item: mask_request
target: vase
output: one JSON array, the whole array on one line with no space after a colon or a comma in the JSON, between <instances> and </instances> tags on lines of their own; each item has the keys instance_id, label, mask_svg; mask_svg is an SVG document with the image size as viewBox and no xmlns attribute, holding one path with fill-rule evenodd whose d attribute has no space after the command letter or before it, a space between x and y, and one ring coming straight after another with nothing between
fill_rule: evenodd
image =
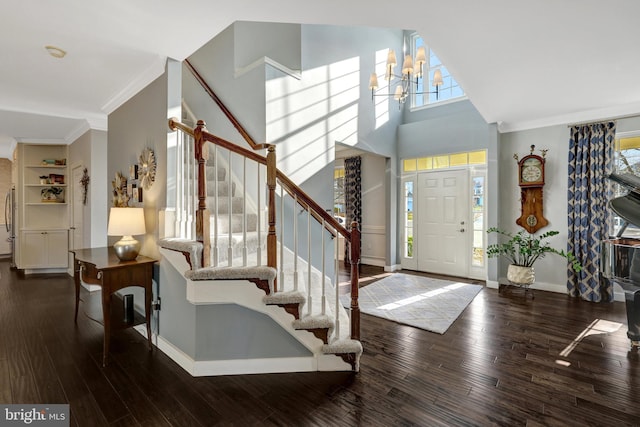
<instances>
[{"instance_id":1,"label":"vase","mask_svg":"<svg viewBox=\"0 0 640 427\"><path fill-rule=\"evenodd\" d=\"M530 267L520 266L512 264L508 266L507 279L511 282L517 284L526 285L530 285L534 283L535 279L534 268Z\"/></svg>"}]
</instances>

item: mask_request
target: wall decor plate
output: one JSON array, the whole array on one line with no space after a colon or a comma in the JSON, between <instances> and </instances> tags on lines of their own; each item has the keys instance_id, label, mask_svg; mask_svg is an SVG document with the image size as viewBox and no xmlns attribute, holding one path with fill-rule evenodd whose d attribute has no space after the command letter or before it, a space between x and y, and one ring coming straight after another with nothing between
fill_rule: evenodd
<instances>
[{"instance_id":1,"label":"wall decor plate","mask_svg":"<svg viewBox=\"0 0 640 427\"><path fill-rule=\"evenodd\" d=\"M151 187L155 180L156 168L156 162L155 155L153 150L149 148L145 148L142 152L139 157L138 166L138 178L140 182L140 187L147 191Z\"/></svg>"}]
</instances>

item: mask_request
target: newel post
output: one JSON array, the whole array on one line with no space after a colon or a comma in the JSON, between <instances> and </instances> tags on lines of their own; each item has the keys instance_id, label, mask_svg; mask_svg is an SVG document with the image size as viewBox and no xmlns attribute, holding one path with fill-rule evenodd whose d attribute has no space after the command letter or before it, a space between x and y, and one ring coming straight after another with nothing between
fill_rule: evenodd
<instances>
[{"instance_id":1,"label":"newel post","mask_svg":"<svg viewBox=\"0 0 640 427\"><path fill-rule=\"evenodd\" d=\"M358 299L359 297L359 279L360 245L361 234L358 222L354 221L351 224L350 254L351 280L351 304L350 308L351 312L351 339L356 340L360 340L360 312Z\"/></svg>"},{"instance_id":2,"label":"newel post","mask_svg":"<svg viewBox=\"0 0 640 427\"><path fill-rule=\"evenodd\" d=\"M203 247L201 264L202 268L210 266L210 214L206 204L207 189L206 178L206 162L208 158L208 148L205 140L203 136L203 131L206 131L206 123L202 120L198 120L194 133L195 147L194 151L195 157L198 163L198 207L196 213L196 240L202 243Z\"/></svg>"},{"instance_id":3,"label":"newel post","mask_svg":"<svg viewBox=\"0 0 640 427\"><path fill-rule=\"evenodd\" d=\"M269 145L266 159L267 171L268 203L268 224L267 247L267 265L273 268L277 268L277 248L275 194L277 175L275 145ZM277 277L274 281L274 292L277 292Z\"/></svg>"}]
</instances>

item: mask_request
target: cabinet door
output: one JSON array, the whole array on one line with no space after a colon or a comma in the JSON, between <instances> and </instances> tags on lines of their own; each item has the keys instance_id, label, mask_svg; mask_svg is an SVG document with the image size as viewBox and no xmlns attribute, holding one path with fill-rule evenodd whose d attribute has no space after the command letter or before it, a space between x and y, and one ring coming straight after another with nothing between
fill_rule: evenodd
<instances>
[{"instance_id":1,"label":"cabinet door","mask_svg":"<svg viewBox=\"0 0 640 427\"><path fill-rule=\"evenodd\" d=\"M31 230L21 232L21 263L18 267L22 269L51 268L67 268L68 264L68 230Z\"/></svg>"},{"instance_id":2,"label":"cabinet door","mask_svg":"<svg viewBox=\"0 0 640 427\"><path fill-rule=\"evenodd\" d=\"M43 268L47 267L47 254L48 250L46 240L47 240L45 231L24 231L21 233L22 237L20 244L21 246L21 265L17 266L22 269L35 268Z\"/></svg>"},{"instance_id":3,"label":"cabinet door","mask_svg":"<svg viewBox=\"0 0 640 427\"><path fill-rule=\"evenodd\" d=\"M47 251L48 259L47 266L51 268L64 268L68 267L68 231L64 230L58 230L54 231L47 231Z\"/></svg>"}]
</instances>

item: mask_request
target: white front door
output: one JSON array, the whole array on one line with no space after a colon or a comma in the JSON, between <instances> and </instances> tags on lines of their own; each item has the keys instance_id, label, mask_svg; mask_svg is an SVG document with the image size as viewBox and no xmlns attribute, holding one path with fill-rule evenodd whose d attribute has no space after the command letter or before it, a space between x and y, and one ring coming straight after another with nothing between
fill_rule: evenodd
<instances>
[{"instance_id":1,"label":"white front door","mask_svg":"<svg viewBox=\"0 0 640 427\"><path fill-rule=\"evenodd\" d=\"M442 171L422 173L418 175L417 208L417 234L416 238L417 250L416 257L418 270L423 271L456 276L468 276L469 243L467 236L469 227L467 223L469 218L468 181L468 170L449 170Z\"/></svg>"}]
</instances>

